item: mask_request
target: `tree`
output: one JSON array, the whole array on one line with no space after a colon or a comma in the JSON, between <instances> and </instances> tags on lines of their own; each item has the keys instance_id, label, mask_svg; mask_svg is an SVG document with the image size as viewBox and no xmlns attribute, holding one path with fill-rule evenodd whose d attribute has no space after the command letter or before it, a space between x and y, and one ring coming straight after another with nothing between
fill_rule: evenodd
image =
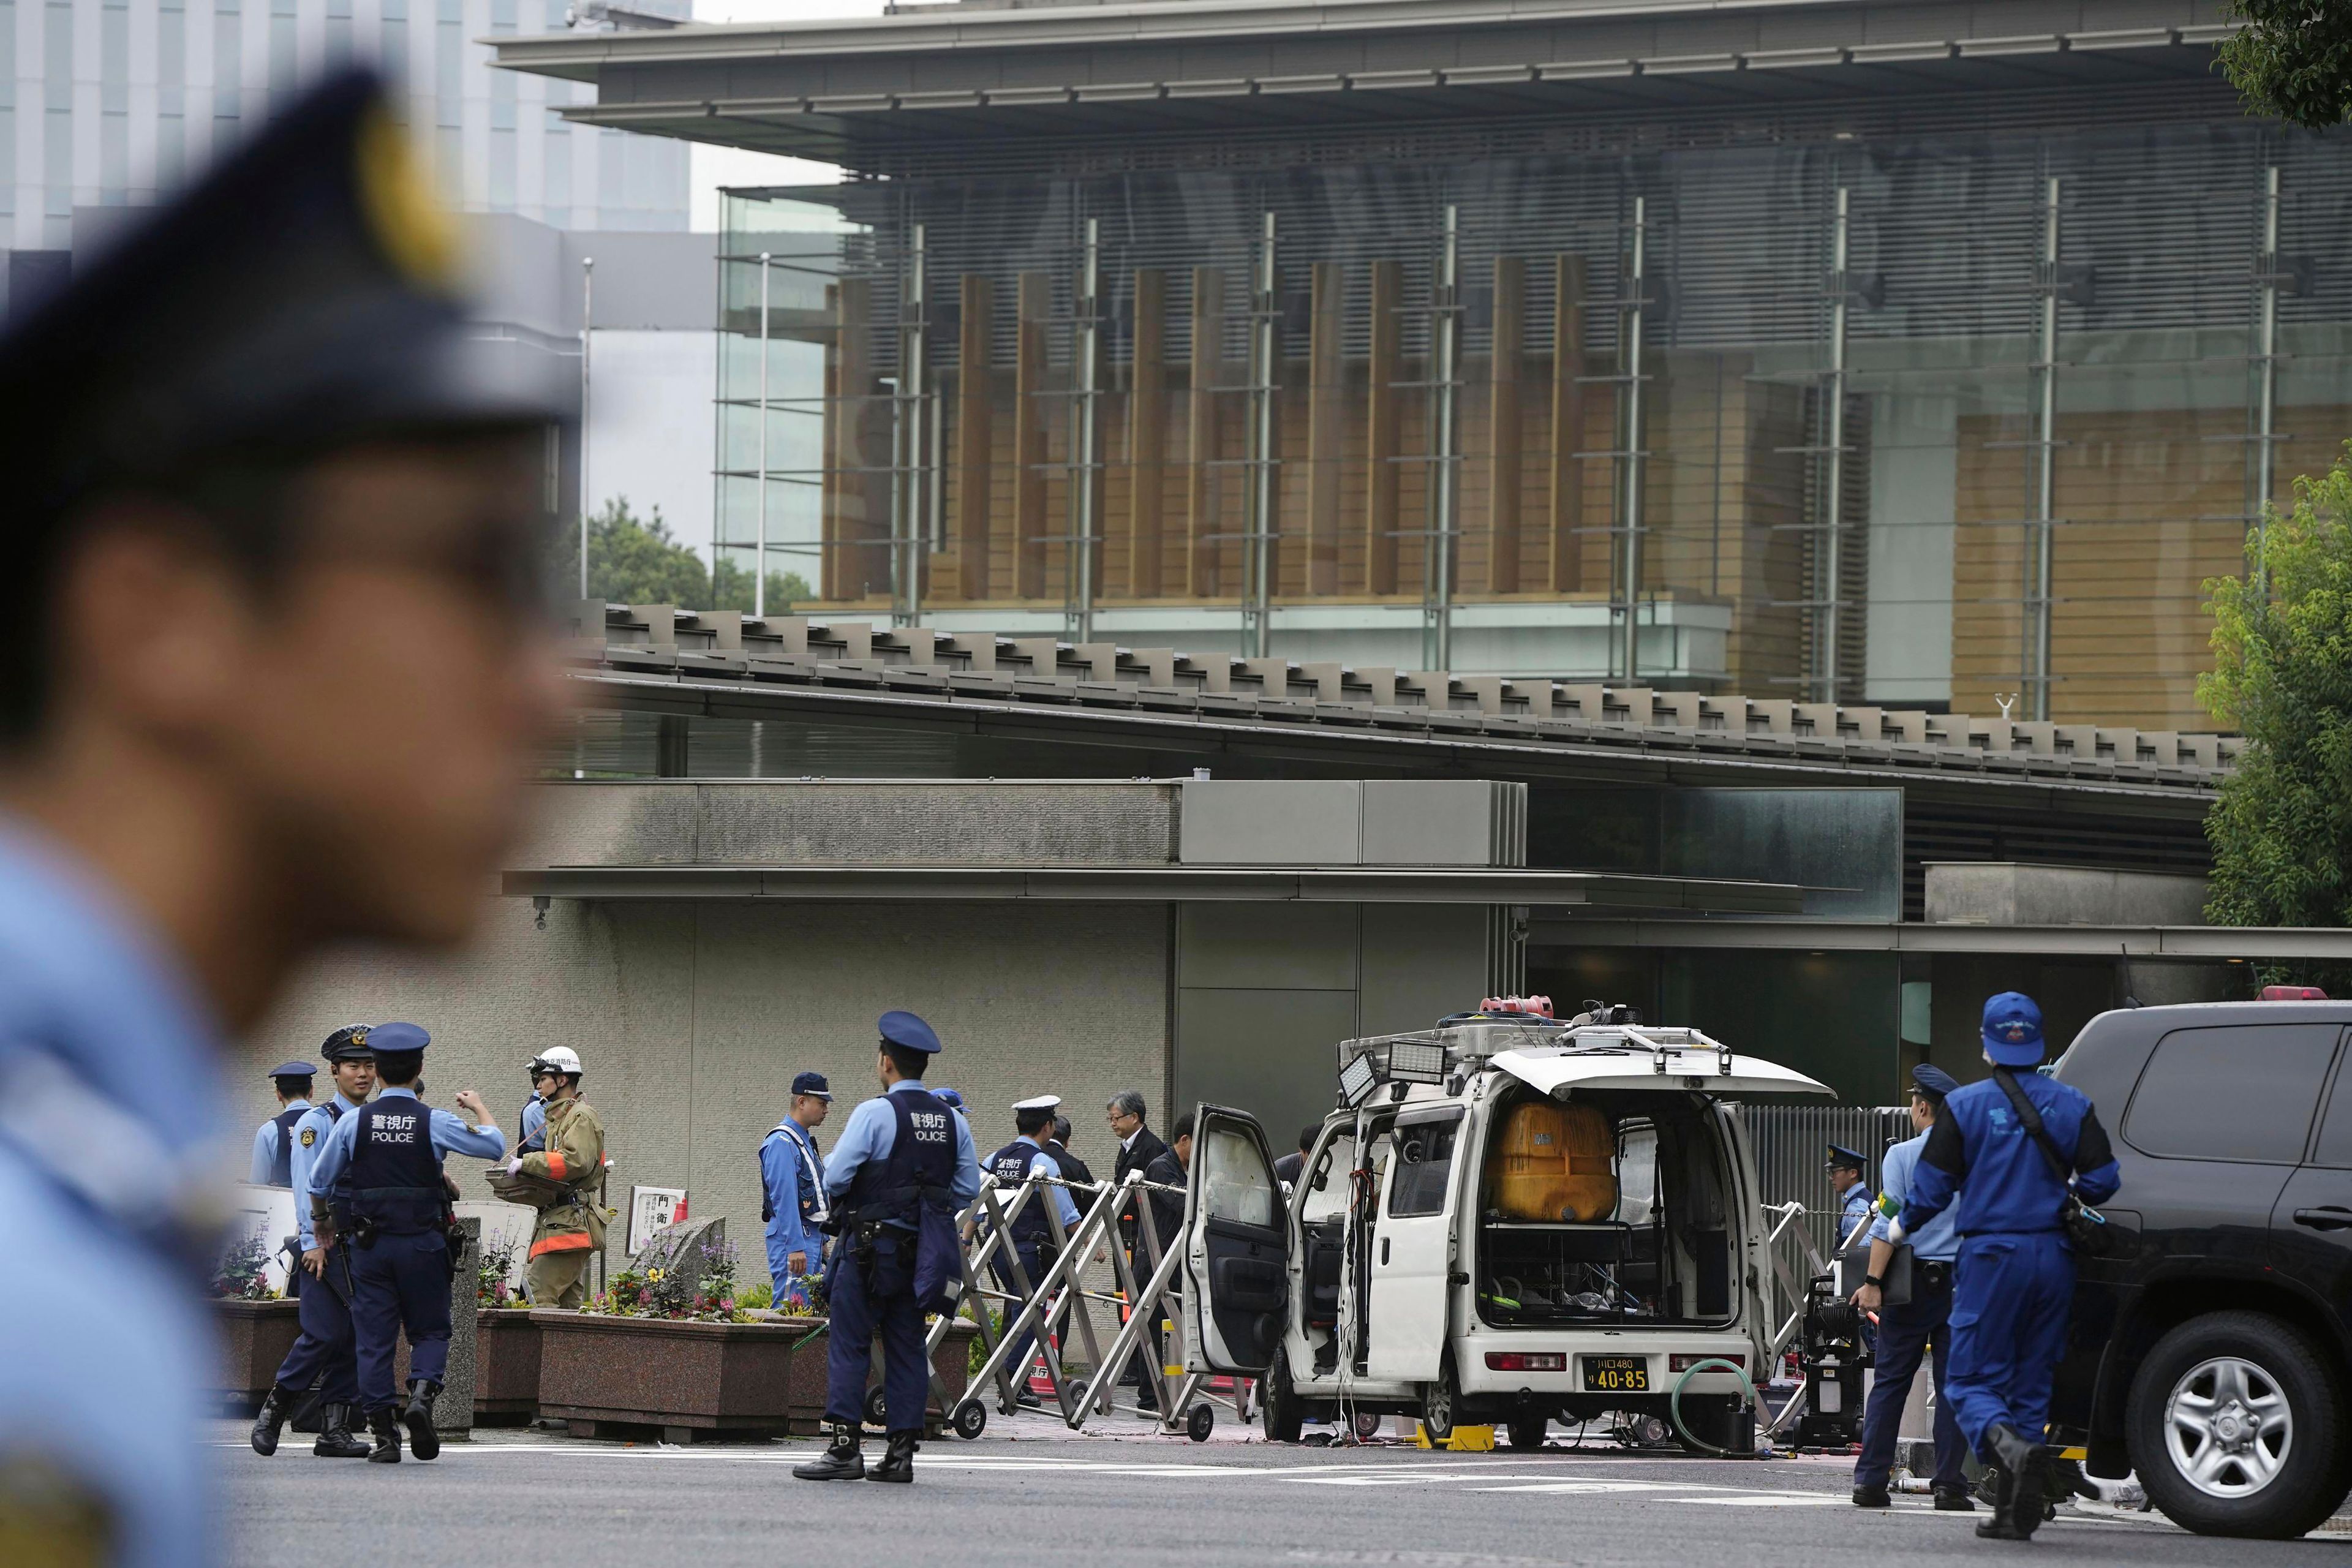
<instances>
[{"instance_id":1,"label":"tree","mask_svg":"<svg viewBox=\"0 0 2352 1568\"><path fill-rule=\"evenodd\" d=\"M2244 575L2207 580L2216 668L2199 679L2198 698L2221 725L2242 732L2248 744L2206 822L2215 858L2207 917L2220 926L2352 926L2352 441L2344 455L2325 476L2298 478L2294 509L2284 518L2272 511L2248 544ZM2264 971L2264 981L2302 979L2339 990L2352 968L2296 966Z\"/></svg>"},{"instance_id":2,"label":"tree","mask_svg":"<svg viewBox=\"0 0 2352 1568\"><path fill-rule=\"evenodd\" d=\"M625 496L613 498L588 521L589 597L623 604L666 604L687 609L731 609L750 613L753 599L751 574L729 561L720 561L715 573L692 548L673 538L656 506L648 519L638 519ZM559 558L551 563L555 597L567 600L576 595L579 577L578 533L567 529ZM797 572L769 575L766 607L773 615L814 595Z\"/></svg>"},{"instance_id":3,"label":"tree","mask_svg":"<svg viewBox=\"0 0 2352 1568\"><path fill-rule=\"evenodd\" d=\"M2352 6L2344 0L2233 0L2226 14L2246 26L2223 44L2217 59L2221 69L2243 96L2249 112L2267 113L2293 124L2321 132L2352 120Z\"/></svg>"}]
</instances>

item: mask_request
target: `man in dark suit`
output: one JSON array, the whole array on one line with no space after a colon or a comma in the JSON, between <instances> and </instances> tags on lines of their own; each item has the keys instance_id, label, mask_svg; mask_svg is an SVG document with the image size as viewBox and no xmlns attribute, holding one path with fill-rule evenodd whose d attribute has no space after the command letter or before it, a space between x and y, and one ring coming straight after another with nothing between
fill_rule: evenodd
<instances>
[{"instance_id":1,"label":"man in dark suit","mask_svg":"<svg viewBox=\"0 0 2352 1568\"><path fill-rule=\"evenodd\" d=\"M1154 1163L1169 1153L1168 1147L1146 1124L1148 1105L1140 1090L1122 1090L1107 1104L1107 1121L1119 1145L1113 1180L1122 1183L1131 1171L1149 1173ZM1150 1251L1139 1244L1137 1210L1148 1205L1132 1200L1122 1207L1118 1221L1123 1245L1127 1247L1139 1285L1148 1279L1150 1272ZM1156 1381L1145 1378L1139 1352L1138 1362L1130 1368L1126 1381L1139 1388L1139 1405L1145 1410L1157 1410ZM1156 1323L1151 1331L1154 1346L1159 1347L1161 1336Z\"/></svg>"},{"instance_id":2,"label":"man in dark suit","mask_svg":"<svg viewBox=\"0 0 2352 1568\"><path fill-rule=\"evenodd\" d=\"M1276 1159L1273 1169L1277 1179L1288 1185L1295 1186L1302 1175L1306 1158L1321 1129L1321 1122L1308 1124L1300 1131L1297 1151Z\"/></svg>"}]
</instances>

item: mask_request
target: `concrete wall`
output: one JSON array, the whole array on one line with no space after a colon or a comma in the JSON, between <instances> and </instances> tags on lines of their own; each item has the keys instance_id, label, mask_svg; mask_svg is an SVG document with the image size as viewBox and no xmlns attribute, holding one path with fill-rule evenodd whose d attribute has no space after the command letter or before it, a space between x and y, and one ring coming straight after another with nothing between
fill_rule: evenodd
<instances>
[{"instance_id":1,"label":"concrete wall","mask_svg":"<svg viewBox=\"0 0 2352 1568\"><path fill-rule=\"evenodd\" d=\"M933 1077L966 1095L982 1154L1012 1137L1010 1102L1042 1091L1063 1094L1077 1131L1075 1150L1107 1174L1113 1152L1100 1108L1115 1090L1139 1086L1158 1110L1165 1097L1170 931L1160 906L801 906L722 902L557 902L539 931L527 900L496 904L482 940L465 956L426 963L356 952L320 964L243 1047L230 1075L244 1118L257 1126L273 1104L264 1069L287 1057L313 1058L327 1034L352 1021L415 1020L433 1032L427 1098L446 1107L458 1089L479 1088L512 1138L530 1058L547 1046L571 1044L586 1064L585 1094L605 1122L614 1165L610 1200L624 1210L632 1184L687 1187L697 1215L723 1215L744 1252L743 1279L765 1278L755 1146L784 1112L790 1077L806 1068L827 1073L844 1107L874 1091L874 1018L886 1008L908 1007L929 1019L948 1045ZM469 1195L483 1196L478 1166L460 1158L450 1164ZM615 1225L609 1265L618 1268L625 1231ZM829 1147L839 1121L819 1135Z\"/></svg>"},{"instance_id":2,"label":"concrete wall","mask_svg":"<svg viewBox=\"0 0 2352 1568\"><path fill-rule=\"evenodd\" d=\"M2202 877L1993 862L1990 863L1930 863L1926 868L1926 918L1929 922L1992 925L2202 925L2206 886Z\"/></svg>"}]
</instances>

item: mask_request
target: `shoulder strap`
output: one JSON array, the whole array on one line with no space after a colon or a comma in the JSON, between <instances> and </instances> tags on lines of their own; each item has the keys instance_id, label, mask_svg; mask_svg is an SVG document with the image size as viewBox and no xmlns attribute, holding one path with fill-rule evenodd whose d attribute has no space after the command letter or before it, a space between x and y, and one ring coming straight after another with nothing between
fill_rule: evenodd
<instances>
[{"instance_id":1,"label":"shoulder strap","mask_svg":"<svg viewBox=\"0 0 2352 1568\"><path fill-rule=\"evenodd\" d=\"M2071 1178L2066 1163L2059 1153L2037 1110L2011 1074L2006 1068L1995 1068L1993 1076L2017 1112L2029 1136L2035 1142L2053 1177L2064 1187L2071 1189Z\"/></svg>"}]
</instances>

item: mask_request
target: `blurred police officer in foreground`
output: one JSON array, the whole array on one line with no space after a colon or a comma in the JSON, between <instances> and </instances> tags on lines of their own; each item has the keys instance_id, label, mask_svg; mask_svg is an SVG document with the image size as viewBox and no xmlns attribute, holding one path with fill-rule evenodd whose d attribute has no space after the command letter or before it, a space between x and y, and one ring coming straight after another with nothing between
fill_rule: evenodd
<instances>
[{"instance_id":1,"label":"blurred police officer in foreground","mask_svg":"<svg viewBox=\"0 0 2352 1568\"><path fill-rule=\"evenodd\" d=\"M290 1154L293 1126L311 1109L310 1093L316 1070L307 1062L289 1061L272 1069L269 1074L280 1110L257 1129L251 1154L249 1182L254 1184L291 1188Z\"/></svg>"},{"instance_id":2,"label":"blurred police officer in foreground","mask_svg":"<svg viewBox=\"0 0 2352 1568\"><path fill-rule=\"evenodd\" d=\"M576 1310L585 1300L584 1278L591 1257L604 1246L607 1226L602 1198L606 1166L604 1133L599 1118L580 1094L584 1068L573 1048L558 1045L535 1058L530 1068L541 1116L535 1134L490 1179L493 1192L503 1199L523 1203L537 1210L527 1264L528 1298L533 1306Z\"/></svg>"},{"instance_id":3,"label":"blurred police officer in foreground","mask_svg":"<svg viewBox=\"0 0 2352 1568\"><path fill-rule=\"evenodd\" d=\"M759 1150L767 1256L774 1305L782 1309L790 1296L807 1300L809 1275L824 1259L822 1227L828 1216L824 1190L824 1165L814 1134L828 1115L832 1096L826 1078L814 1071L802 1071L793 1079L787 1114L762 1141Z\"/></svg>"},{"instance_id":4,"label":"blurred police officer in foreground","mask_svg":"<svg viewBox=\"0 0 2352 1568\"><path fill-rule=\"evenodd\" d=\"M454 1097L466 1117L423 1105L416 1088L430 1036L415 1024L389 1023L373 1029L369 1039L383 1090L375 1100L340 1120L311 1166L307 1192L315 1230L331 1240L349 1238L358 1380L374 1444L370 1462L397 1463L401 1458L399 1426L405 1423L416 1458L430 1460L439 1452L432 1409L441 1388L451 1330L451 1284L457 1261L442 1160L452 1152L492 1160L505 1153L505 1137L478 1095L468 1089ZM394 1363L397 1338L404 1331L411 1348L407 1402L395 1417Z\"/></svg>"},{"instance_id":5,"label":"blurred police officer in foreground","mask_svg":"<svg viewBox=\"0 0 2352 1568\"><path fill-rule=\"evenodd\" d=\"M330 1035L322 1048L335 1092L302 1116L291 1131L290 1184L294 1190L299 1259L290 1280L299 1301L299 1334L278 1372L249 1434L253 1450L267 1457L275 1453L284 1424L315 1379L321 1405L320 1431L313 1448L314 1458L365 1458L370 1447L352 1434L351 1424L357 1400L356 1346L351 1313L352 1272L347 1247L325 1246L313 1230L308 1194L310 1170L319 1150L341 1118L365 1104L374 1086L374 1062L365 1026L352 1026Z\"/></svg>"},{"instance_id":6,"label":"blurred police officer in foreground","mask_svg":"<svg viewBox=\"0 0 2352 1568\"><path fill-rule=\"evenodd\" d=\"M1020 1311L1024 1282L1033 1291L1059 1256L1047 1210L1059 1217L1064 1234L1078 1223L1078 1208L1066 1187L1050 1184L1067 1179L1064 1165L1048 1148L1060 1098L1045 1094L1014 1103L1016 1138L991 1155L986 1163L1006 1204L1031 1175L1049 1179L1013 1216L1008 1227L1020 1274L1001 1250L992 1255L992 1272L1002 1289L1017 1299L1005 1304L1007 1319ZM1016 1340L1007 1368L1014 1379L1016 1405L1040 1409L1041 1402L1027 1389L1026 1377L1035 1335L1026 1331Z\"/></svg>"},{"instance_id":7,"label":"blurred police officer in foreground","mask_svg":"<svg viewBox=\"0 0 2352 1568\"><path fill-rule=\"evenodd\" d=\"M555 640L535 616L542 455L555 402L477 358L455 286L454 226L425 192L377 83L354 72L285 101L251 143L76 268L74 279L0 335L0 468L9 482L0 596L0 1249L17 1282L0 1301L0 1539L146 1568L214 1561L203 1416L216 1364L200 1293L234 1170L220 1088L220 1042L252 1029L311 953L354 939L445 947L469 934L486 907L481 885L516 837L530 761L560 711Z\"/></svg>"},{"instance_id":8,"label":"blurred police officer in foreground","mask_svg":"<svg viewBox=\"0 0 2352 1568\"><path fill-rule=\"evenodd\" d=\"M2120 1182L2117 1166L2091 1102L2078 1089L2031 1071L2043 1057L2042 1020L2037 1005L2022 994L2002 993L1986 1002L1981 1035L1993 1076L1949 1093L1927 1139L1911 1181L1909 1200L1888 1234L1895 1243L1921 1233L1955 1201L1959 1242L1947 1387L1964 1436L1997 1475L1993 1519L1977 1526L1979 1536L2027 1540L2041 1522L2050 1462L2044 1436L2054 1369L2064 1345L2075 1271L2064 1220L2070 1195L2093 1205L2111 1197Z\"/></svg>"},{"instance_id":9,"label":"blurred police officer in foreground","mask_svg":"<svg viewBox=\"0 0 2352 1568\"><path fill-rule=\"evenodd\" d=\"M1914 1068L1909 1107L1916 1135L1890 1148L1881 1162L1881 1195L1874 1210L1865 1279L1853 1298L1858 1307L1879 1315L1875 1341L1875 1373L1866 1408L1861 1454L1854 1471L1853 1500L1858 1507L1889 1507L1888 1484L1904 1411L1926 1348L1932 1342L1932 1384L1935 1395L1933 1498L1937 1510L1972 1511L1963 1468L1965 1448L1947 1390L1953 1267L1959 1245L1953 1215L1944 1213L1908 1239L1913 1253L1908 1300L1883 1305L1881 1289L1896 1248L1888 1237L1892 1215L1899 1214L1910 1195L1916 1166L1939 1108L1958 1084L1947 1072L1925 1064Z\"/></svg>"},{"instance_id":10,"label":"blurred police officer in foreground","mask_svg":"<svg viewBox=\"0 0 2352 1568\"><path fill-rule=\"evenodd\" d=\"M924 1429L929 1379L923 1323L925 1313L948 1310L961 1279L961 1258L953 1215L980 1191L980 1171L968 1127L961 1117L925 1090L922 1075L942 1045L928 1023L910 1012L892 1011L880 1016L877 1072L884 1094L857 1105L845 1126L824 1179L835 1241L826 1283L830 1320L826 1415L833 1436L823 1456L793 1470L799 1479L911 1482L913 1456ZM860 1450L863 1407L877 1332L883 1344L887 1453L868 1477Z\"/></svg>"}]
</instances>

